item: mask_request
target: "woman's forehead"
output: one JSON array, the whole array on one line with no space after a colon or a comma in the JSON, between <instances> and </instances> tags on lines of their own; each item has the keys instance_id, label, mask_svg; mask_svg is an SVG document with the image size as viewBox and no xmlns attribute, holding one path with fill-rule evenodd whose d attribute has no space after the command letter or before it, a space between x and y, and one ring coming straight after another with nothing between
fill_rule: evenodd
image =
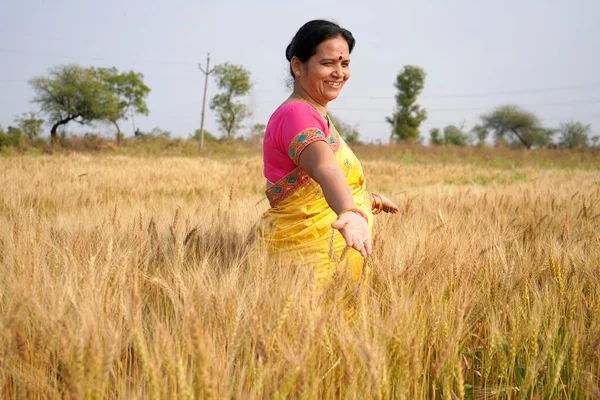
<instances>
[{"instance_id":1,"label":"woman's forehead","mask_svg":"<svg viewBox=\"0 0 600 400\"><path fill-rule=\"evenodd\" d=\"M320 43L317 49L317 54L321 57L333 58L338 59L340 56L344 58L348 58L349 54L349 49L346 40L341 37L337 37L335 38L329 39Z\"/></svg>"}]
</instances>

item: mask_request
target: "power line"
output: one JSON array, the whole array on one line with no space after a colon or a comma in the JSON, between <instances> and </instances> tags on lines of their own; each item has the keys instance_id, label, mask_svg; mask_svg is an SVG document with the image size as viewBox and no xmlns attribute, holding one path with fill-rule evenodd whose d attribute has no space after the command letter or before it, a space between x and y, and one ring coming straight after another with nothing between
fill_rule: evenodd
<instances>
[{"instance_id":1,"label":"power line","mask_svg":"<svg viewBox=\"0 0 600 400\"><path fill-rule=\"evenodd\" d=\"M364 96L347 96L342 98L346 100L362 99L367 100L383 99L388 100L393 100L393 97L386 97ZM446 98L453 98L449 95L435 96L437 97L429 96L419 96L418 98L419 100L423 99ZM382 108L347 108L345 109L355 111L359 110L363 111L368 110L378 110ZM542 93L544 90L531 91L519 91L511 92L510 93L514 94L521 93L521 94L528 93ZM490 92L486 97L491 97L497 95L504 94L508 94L509 92ZM257 102L257 103L261 104L274 103L279 100L262 100ZM456 98L464 98L471 97L468 95L456 95L455 99ZM449 109L438 109L441 110L463 110L463 108L457 108L453 109L451 108ZM587 87L600 87L600 84L593 84ZM584 88L584 86L577 86L580 88ZM572 89L576 87L573 85ZM477 108L470 108L474 110Z\"/></svg>"},{"instance_id":2,"label":"power line","mask_svg":"<svg viewBox=\"0 0 600 400\"><path fill-rule=\"evenodd\" d=\"M591 99L589 100L580 100L563 102L528 104L516 104L521 107L551 107L571 105L594 104L600 103L600 99ZM374 108L356 107L337 107L333 105L329 108L333 113L337 113L338 111L351 112L374 112L391 113L393 110L383 107ZM482 107L446 108L425 108L429 112L479 111L492 109L497 106L491 106L487 107ZM194 100L194 101L173 105L173 109L199 104L200 100ZM267 103L275 105L281 103L281 99L277 101L270 102L262 101L254 101L258 104L267 104Z\"/></svg>"},{"instance_id":3,"label":"power line","mask_svg":"<svg viewBox=\"0 0 600 400\"><path fill-rule=\"evenodd\" d=\"M586 84L580 84L568 86L563 86L543 88L538 88L524 89L505 91L484 92L456 94L436 94L419 96L419 99L430 99L453 98L480 97L487 97L501 95L521 94L540 93L563 91L592 88L593 87L600 87L600 82L593 82ZM396 96L364 96L360 98L381 99L394 99Z\"/></svg>"},{"instance_id":4,"label":"power line","mask_svg":"<svg viewBox=\"0 0 600 400\"><path fill-rule=\"evenodd\" d=\"M520 89L505 91L479 92L471 93L442 94L420 95L418 99L464 98L467 97L487 97L501 95L519 94L540 93L563 91L600 87L600 82L592 82L590 83L578 84L566 86L561 86L540 88ZM65 58L82 59L99 60L108 61L109 59L105 57L86 57L61 54L50 52L45 52L0 48L0 53L8 53L47 56L53 56ZM192 62L178 61L139 60L134 63L182 65L195 66L198 64ZM351 96L345 98L360 99L394 99L396 96ZM0 81L1 82L19 82L19 80L11 80L9 81ZM276 92L260 90L263 93L274 93Z\"/></svg>"},{"instance_id":5,"label":"power line","mask_svg":"<svg viewBox=\"0 0 600 400\"><path fill-rule=\"evenodd\" d=\"M469 119L463 118L457 118L453 120L439 121L434 121L426 120L421 123L421 125L439 125L458 124L463 122L468 123L476 123L480 121L478 120ZM586 114L588 115L570 116L558 117L542 118L538 118L542 121L553 121L575 119L592 118L596 118L600 117L600 114ZM384 119L379 120L360 120L356 122L360 124L363 123L372 124L381 123L390 124Z\"/></svg>"},{"instance_id":6,"label":"power line","mask_svg":"<svg viewBox=\"0 0 600 400\"><path fill-rule=\"evenodd\" d=\"M580 100L565 102L544 103L522 104L517 104L518 106L523 107L549 107L571 105L594 104L600 103L600 99L592 99L590 100ZM482 107L448 108L426 108L427 111L435 112L454 111L475 111L488 110L494 108L494 106L489 107ZM333 106L331 111L364 111L392 112L383 108L338 108Z\"/></svg>"},{"instance_id":7,"label":"power line","mask_svg":"<svg viewBox=\"0 0 600 400\"><path fill-rule=\"evenodd\" d=\"M585 84L552 88L531 89L525 90L466 94L442 95L420 96L419 99L449 98L482 97L489 97L497 95L512 94L537 93L581 89L595 87L600 87L600 83ZM586 101L578 101L559 103L544 103L521 105L524 107L552 106L576 104L597 104L600 100ZM474 108L451 108L427 109L430 111L473 111L490 109L487 107L476 107ZM183 65L195 65L195 64L184 62L158 62L146 60L136 61L133 63L160 64ZM386 111L381 108L362 108L336 108L336 110L345 111ZM349 96L344 99L393 99L393 96L380 97L374 96ZM26 83L30 80L15 79L17 80L0 80L0 83ZM254 102L258 104L267 104L276 103L277 101L262 100ZM153 81L168 81L173 79L162 79L153 79ZM105 58L88 58L99 60L109 60ZM273 93L266 91L260 91L263 93ZM70 57L66 56L66 58L80 58L78 57ZM7 50L0 49L0 53ZM9 52L20 52L22 51L11 51ZM46 54L51 56L51 53Z\"/></svg>"},{"instance_id":8,"label":"power line","mask_svg":"<svg viewBox=\"0 0 600 400\"><path fill-rule=\"evenodd\" d=\"M19 50L0 48L0 53L19 54L38 56L64 58L85 60L106 61L110 61L114 63L115 59L110 59L106 57L97 57L77 56L62 54L51 52L39 52L35 51ZM135 60L131 63L151 64L174 65L181 65L196 66L197 63L177 61L169 61L147 60Z\"/></svg>"},{"instance_id":9,"label":"power line","mask_svg":"<svg viewBox=\"0 0 600 400\"><path fill-rule=\"evenodd\" d=\"M470 93L440 94L422 95L418 96L418 99L431 99L454 98L481 97L488 97L500 95L523 94L530 94L552 92L586 89L600 87L600 82L593 82L589 83L579 84L573 85L541 88L519 89L507 91L500 91L484 92ZM345 99L388 100L395 99L395 96L344 96ZM276 93L273 91L260 91L264 93Z\"/></svg>"}]
</instances>

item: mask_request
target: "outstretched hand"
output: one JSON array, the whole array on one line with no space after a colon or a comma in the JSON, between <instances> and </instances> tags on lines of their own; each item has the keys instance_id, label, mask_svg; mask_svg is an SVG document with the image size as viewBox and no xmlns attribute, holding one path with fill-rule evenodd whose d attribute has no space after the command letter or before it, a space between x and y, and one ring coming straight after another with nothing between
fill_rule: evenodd
<instances>
[{"instance_id":1,"label":"outstretched hand","mask_svg":"<svg viewBox=\"0 0 600 400\"><path fill-rule=\"evenodd\" d=\"M351 247L360 253L364 257L372 253L371 235L367 221L359 214L350 210L339 215L336 221L332 224L332 228L339 230L346 242L347 246Z\"/></svg>"},{"instance_id":2,"label":"outstretched hand","mask_svg":"<svg viewBox=\"0 0 600 400\"><path fill-rule=\"evenodd\" d=\"M383 202L383 207L382 211L386 212L387 213L395 214L399 212L399 208L398 207L395 203L385 196L380 194L379 195Z\"/></svg>"}]
</instances>

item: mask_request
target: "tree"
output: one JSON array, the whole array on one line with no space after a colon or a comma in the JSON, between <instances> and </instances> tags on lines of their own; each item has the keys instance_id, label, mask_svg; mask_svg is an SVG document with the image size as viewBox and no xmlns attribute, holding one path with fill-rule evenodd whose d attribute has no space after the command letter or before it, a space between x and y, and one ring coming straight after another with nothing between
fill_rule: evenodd
<instances>
[{"instance_id":1,"label":"tree","mask_svg":"<svg viewBox=\"0 0 600 400\"><path fill-rule=\"evenodd\" d=\"M217 140L217 138L210 132L206 129L204 129L204 140L207 142L213 142ZM201 129L195 129L194 132L193 137L191 134L190 136L193 140L197 141L200 139L201 133Z\"/></svg>"},{"instance_id":2,"label":"tree","mask_svg":"<svg viewBox=\"0 0 600 400\"><path fill-rule=\"evenodd\" d=\"M440 129L438 128L432 128L430 131L430 144L440 146L444 144L444 142L443 138L440 133Z\"/></svg>"},{"instance_id":3,"label":"tree","mask_svg":"<svg viewBox=\"0 0 600 400\"><path fill-rule=\"evenodd\" d=\"M443 140L446 145L451 144L457 146L463 147L468 145L470 139L468 134L464 133L463 130L459 128L454 125L449 125L444 128L443 134L444 132L444 138Z\"/></svg>"},{"instance_id":4,"label":"tree","mask_svg":"<svg viewBox=\"0 0 600 400\"><path fill-rule=\"evenodd\" d=\"M8 126L6 132L5 132L0 125L0 149L5 146L18 147L22 147L24 139L24 135L21 129L17 127Z\"/></svg>"},{"instance_id":5,"label":"tree","mask_svg":"<svg viewBox=\"0 0 600 400\"><path fill-rule=\"evenodd\" d=\"M536 115L515 105L505 105L496 108L491 113L481 116L484 128L495 131L496 140L502 140L509 134L517 138L518 142L530 150L533 146L544 147L550 143L554 130L543 127L540 121Z\"/></svg>"},{"instance_id":6,"label":"tree","mask_svg":"<svg viewBox=\"0 0 600 400\"><path fill-rule=\"evenodd\" d=\"M562 147L571 149L576 148L584 148L589 146L589 135L591 131L591 125L585 125L578 121L569 121L560 125L559 131L560 135L559 142L559 146Z\"/></svg>"},{"instance_id":7,"label":"tree","mask_svg":"<svg viewBox=\"0 0 600 400\"><path fill-rule=\"evenodd\" d=\"M41 132L44 121L43 119L38 118L34 112L30 112L28 113L23 113L22 115L15 118L15 122L20 129L24 134L27 140L30 142L38 138Z\"/></svg>"},{"instance_id":8,"label":"tree","mask_svg":"<svg viewBox=\"0 0 600 400\"><path fill-rule=\"evenodd\" d=\"M127 119L128 113L137 114L148 115L148 108L145 100L151 89L143 83L143 74L132 71L121 73L114 67L111 68L100 68L92 70L114 96L106 112L106 120L114 124L117 130L116 138L119 145L120 143L121 133L118 121L122 119Z\"/></svg>"},{"instance_id":9,"label":"tree","mask_svg":"<svg viewBox=\"0 0 600 400\"><path fill-rule=\"evenodd\" d=\"M474 134L478 141L476 146L483 147L485 144L486 139L489 135L489 130L481 125L477 125L472 128L471 133Z\"/></svg>"},{"instance_id":10,"label":"tree","mask_svg":"<svg viewBox=\"0 0 600 400\"><path fill-rule=\"evenodd\" d=\"M75 64L70 64L51 68L47 77L35 77L29 81L35 93L34 102L39 104L42 112L47 115L52 125L50 134L53 144L57 139L57 128L72 121L83 125L96 120L104 120L107 116L107 112L114 100L113 94L96 76L93 71Z\"/></svg>"},{"instance_id":11,"label":"tree","mask_svg":"<svg viewBox=\"0 0 600 400\"><path fill-rule=\"evenodd\" d=\"M161 137L169 139L171 138L171 132L163 129L158 126L155 126L147 135L147 136L156 137Z\"/></svg>"},{"instance_id":12,"label":"tree","mask_svg":"<svg viewBox=\"0 0 600 400\"><path fill-rule=\"evenodd\" d=\"M227 139L232 139L234 135L239 129L244 119L251 115L247 105L240 102L233 101L236 97L240 97L248 94L251 88L250 77L250 72L245 69L240 65L232 65L227 63L215 65L214 72L218 88L223 91L213 97L210 104L210 108L217 112L218 117L217 121L221 129L226 135Z\"/></svg>"},{"instance_id":13,"label":"tree","mask_svg":"<svg viewBox=\"0 0 600 400\"><path fill-rule=\"evenodd\" d=\"M250 139L263 139L265 134L266 129L266 125L262 123L256 123L252 126L250 134Z\"/></svg>"},{"instance_id":14,"label":"tree","mask_svg":"<svg viewBox=\"0 0 600 400\"><path fill-rule=\"evenodd\" d=\"M416 102L417 97L424 88L425 72L421 68L416 66L406 65L401 72L397 75L395 86L398 90L396 97L396 107L397 111L390 117L386 117L387 122L392 125L392 138L394 134L401 140L416 141L419 137L419 126L427 117L426 110L420 107Z\"/></svg>"},{"instance_id":15,"label":"tree","mask_svg":"<svg viewBox=\"0 0 600 400\"><path fill-rule=\"evenodd\" d=\"M331 113L330 112L329 117L331 121L340 135L348 144L353 145L361 143L360 138L360 134L356 127L345 123Z\"/></svg>"}]
</instances>

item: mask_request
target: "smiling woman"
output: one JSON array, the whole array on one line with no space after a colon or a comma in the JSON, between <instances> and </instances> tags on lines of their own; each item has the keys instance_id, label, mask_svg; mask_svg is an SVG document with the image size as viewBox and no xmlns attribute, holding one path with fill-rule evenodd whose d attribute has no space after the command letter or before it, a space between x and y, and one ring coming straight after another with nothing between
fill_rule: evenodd
<instances>
[{"instance_id":1,"label":"smiling woman","mask_svg":"<svg viewBox=\"0 0 600 400\"><path fill-rule=\"evenodd\" d=\"M286 49L286 57L290 64L290 73L294 81L293 92L272 115L267 126L264 141L264 174L267 180L267 194L271 207L262 217L257 229L259 243L269 256L280 262L314 268L317 283L321 286L330 282L338 266L344 266L354 282L365 282L364 258L372 253L371 237L372 215L382 211L396 213L399 208L384 196L367 192L361 164L352 151L339 135L327 114L327 104L338 97L343 87L350 77L350 55L356 42L351 32L330 21L314 20L302 26Z\"/></svg>"}]
</instances>

